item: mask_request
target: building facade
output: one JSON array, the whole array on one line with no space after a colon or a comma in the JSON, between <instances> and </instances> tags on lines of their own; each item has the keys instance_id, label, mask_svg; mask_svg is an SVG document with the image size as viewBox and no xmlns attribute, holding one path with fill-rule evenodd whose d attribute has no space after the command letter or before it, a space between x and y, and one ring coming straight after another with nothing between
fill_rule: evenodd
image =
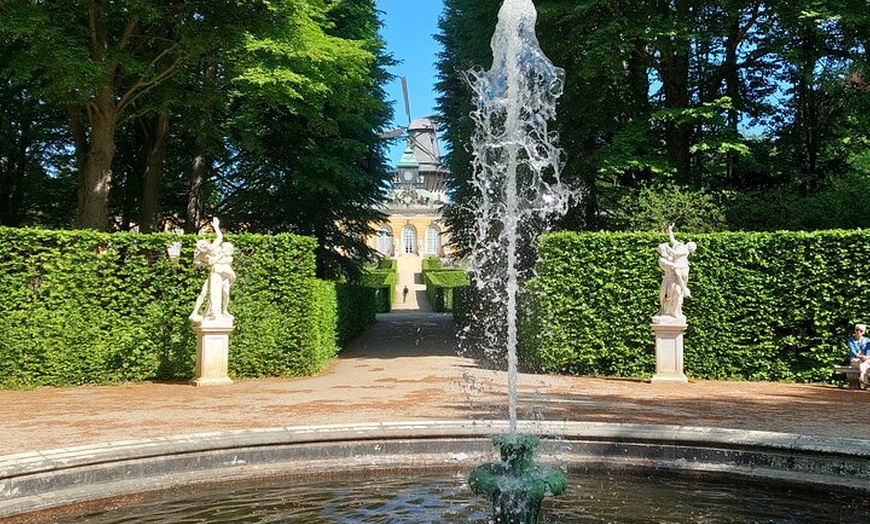
<instances>
[{"instance_id":1,"label":"building facade","mask_svg":"<svg viewBox=\"0 0 870 524\"><path fill-rule=\"evenodd\" d=\"M446 202L445 173L442 168L435 121L428 119L419 119L411 122L408 131L408 144L396 168L390 193L383 210L388 216L388 221L376 225L376 234L368 239L368 245L386 258L407 255L449 257L449 236L442 220L441 209Z\"/></svg>"}]
</instances>

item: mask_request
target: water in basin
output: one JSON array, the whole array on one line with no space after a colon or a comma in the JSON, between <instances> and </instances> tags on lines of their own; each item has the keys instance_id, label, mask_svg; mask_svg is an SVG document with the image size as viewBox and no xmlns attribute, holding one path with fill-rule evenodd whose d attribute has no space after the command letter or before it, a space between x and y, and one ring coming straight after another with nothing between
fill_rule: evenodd
<instances>
[{"instance_id":1,"label":"water in basin","mask_svg":"<svg viewBox=\"0 0 870 524\"><path fill-rule=\"evenodd\" d=\"M73 507L30 515L19 523L77 522L93 524L276 523L333 524L387 523L392 524L488 524L490 509L486 500L472 495L467 484L467 470L435 470L355 473L351 475L293 476L185 487L169 491L138 494L93 505ZM549 524L612 523L825 523L866 522L870 517L870 499L847 493L760 482L724 480L706 476L669 473L657 474L639 470L594 470L574 468L568 471L568 490L559 497L546 499L540 522Z\"/></svg>"}]
</instances>

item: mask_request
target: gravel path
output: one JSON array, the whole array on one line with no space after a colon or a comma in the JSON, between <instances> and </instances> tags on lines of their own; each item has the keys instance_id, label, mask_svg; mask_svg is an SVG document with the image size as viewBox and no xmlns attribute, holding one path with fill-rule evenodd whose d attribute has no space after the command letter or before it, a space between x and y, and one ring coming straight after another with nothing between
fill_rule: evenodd
<instances>
[{"instance_id":1,"label":"gravel path","mask_svg":"<svg viewBox=\"0 0 870 524\"><path fill-rule=\"evenodd\" d=\"M157 437L238 429L317 425L333 423L423 420L505 419L507 411L507 378L504 372L480 368L474 359L457 356L453 319L448 315L423 312L402 311L379 315L377 324L340 355L322 374L307 378L244 380L230 385L198 388L185 384L153 383L102 387L44 388L28 391L0 391L0 454ZM869 392L820 385L703 381L686 384L652 384L636 380L524 375L520 377L519 418L723 427L860 438L870 434L866 413Z\"/></svg>"}]
</instances>

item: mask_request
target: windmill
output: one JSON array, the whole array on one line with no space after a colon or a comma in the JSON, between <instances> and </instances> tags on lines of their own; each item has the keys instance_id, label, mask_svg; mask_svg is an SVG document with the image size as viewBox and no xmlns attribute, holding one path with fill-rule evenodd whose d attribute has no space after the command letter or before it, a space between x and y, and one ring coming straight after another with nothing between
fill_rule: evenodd
<instances>
[{"instance_id":1,"label":"windmill","mask_svg":"<svg viewBox=\"0 0 870 524\"><path fill-rule=\"evenodd\" d=\"M377 233L369 239L369 244L384 256L389 257L401 254L434 255L440 256L447 252L443 246L450 240L441 216L441 209L447 202L445 179L447 173L442 169L437 133L438 116L434 115L418 119L412 119L409 100L407 78L400 77L407 125L399 126L380 135L384 139L403 139L405 146L403 154L396 164L391 185L383 206L387 216L386 222L378 226Z\"/></svg>"},{"instance_id":2,"label":"windmill","mask_svg":"<svg viewBox=\"0 0 870 524\"><path fill-rule=\"evenodd\" d=\"M423 176L428 189L436 190L443 188L443 174L441 174L441 157L437 134L437 124L440 118L438 115L431 115L421 118L412 120L411 115L408 92L407 78L402 75L401 79L405 113L408 122L408 126L400 126L380 134L381 138L389 139L403 137L407 145L413 152L414 156L420 165L420 171ZM438 177L429 176L437 173Z\"/></svg>"}]
</instances>

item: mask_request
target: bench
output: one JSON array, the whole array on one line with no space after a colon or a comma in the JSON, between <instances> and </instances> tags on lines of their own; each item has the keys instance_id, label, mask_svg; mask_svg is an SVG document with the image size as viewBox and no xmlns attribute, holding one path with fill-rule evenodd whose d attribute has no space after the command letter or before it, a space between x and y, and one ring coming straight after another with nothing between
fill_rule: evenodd
<instances>
[{"instance_id":1,"label":"bench","mask_svg":"<svg viewBox=\"0 0 870 524\"><path fill-rule=\"evenodd\" d=\"M847 381L850 388L856 389L860 389L861 385L859 379L859 375L860 373L858 369L847 365L834 365L834 374L841 374L845 376Z\"/></svg>"}]
</instances>

